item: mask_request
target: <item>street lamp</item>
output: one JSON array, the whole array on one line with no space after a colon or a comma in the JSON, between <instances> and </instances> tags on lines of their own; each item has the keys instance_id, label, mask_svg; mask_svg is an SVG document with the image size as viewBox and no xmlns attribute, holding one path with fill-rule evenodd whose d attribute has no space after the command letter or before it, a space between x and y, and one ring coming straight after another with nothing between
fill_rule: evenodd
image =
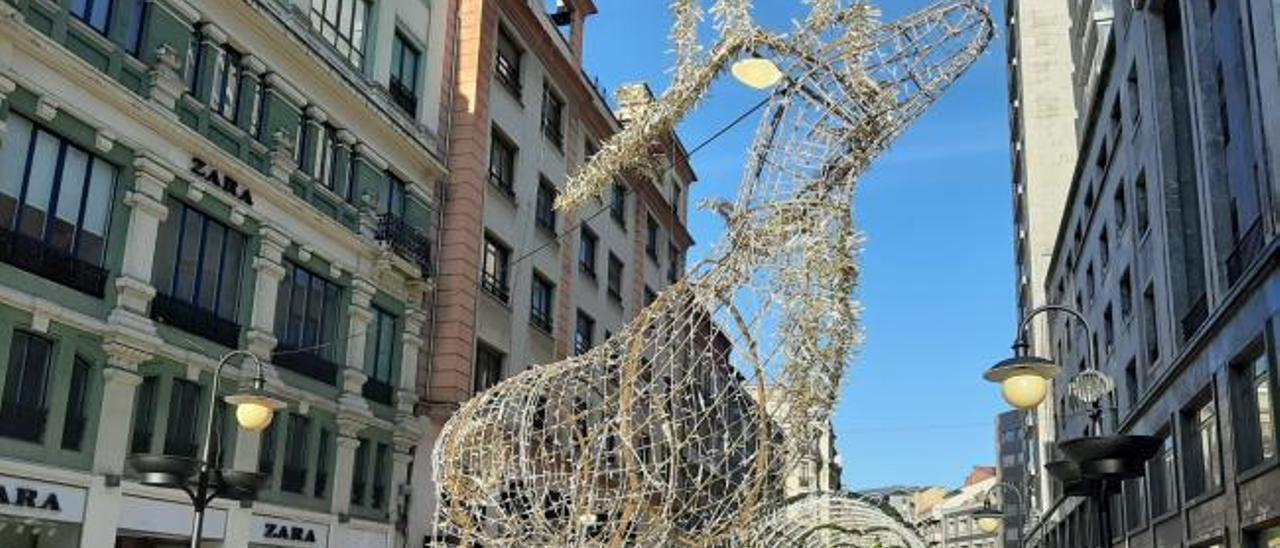
<instances>
[{"instance_id":1,"label":"street lamp","mask_svg":"<svg viewBox=\"0 0 1280 548\"><path fill-rule=\"evenodd\" d=\"M216 405L222 371L231 358L237 355L252 360L255 365L255 374L250 389L224 398L226 402L236 406L235 416L240 427L252 432L260 432L270 425L276 411L284 407L285 403L266 393L263 365L254 354L244 350L234 350L223 356L215 368L209 402L210 410L205 429L202 457L199 461L187 457L164 455L135 455L129 458L130 465L141 474L141 483L154 486L181 489L190 497L194 511L190 548L198 548L201 540L206 507L218 496L235 500L253 500L265 477L263 474L226 469L212 470L214 454L213 440L215 419L220 406Z\"/></svg>"},{"instance_id":2,"label":"street lamp","mask_svg":"<svg viewBox=\"0 0 1280 548\"><path fill-rule=\"evenodd\" d=\"M978 528L984 533L991 534L997 531L1006 518L1004 509L995 507L992 503L992 493L998 488L1002 488L1008 492L1014 494L1018 501L1019 507L1025 509L1029 512L1030 508L1025 504L1026 500L1021 492L1008 483L1000 482L987 491L984 501L983 508L971 514L976 520Z\"/></svg>"},{"instance_id":3,"label":"street lamp","mask_svg":"<svg viewBox=\"0 0 1280 548\"><path fill-rule=\"evenodd\" d=\"M1011 405L1020 410L1030 410L1038 406L1046 398L1051 381L1060 374L1062 368L1050 359L1029 355L1029 345L1024 336L1031 320L1039 314L1054 311L1070 314L1082 324L1090 341L1092 329L1083 315L1073 309L1059 305L1046 305L1037 308L1029 313L1020 324L1017 338L1013 346L1015 355L996 364L983 375L986 380L1000 384L1003 397ZM1088 353L1088 368L1092 369L1094 365L1093 350L1090 346Z\"/></svg>"},{"instance_id":4,"label":"street lamp","mask_svg":"<svg viewBox=\"0 0 1280 548\"><path fill-rule=\"evenodd\" d=\"M784 76L778 66L771 60L752 54L754 55L736 61L731 67L731 74L740 82L759 91L776 85Z\"/></svg>"}]
</instances>

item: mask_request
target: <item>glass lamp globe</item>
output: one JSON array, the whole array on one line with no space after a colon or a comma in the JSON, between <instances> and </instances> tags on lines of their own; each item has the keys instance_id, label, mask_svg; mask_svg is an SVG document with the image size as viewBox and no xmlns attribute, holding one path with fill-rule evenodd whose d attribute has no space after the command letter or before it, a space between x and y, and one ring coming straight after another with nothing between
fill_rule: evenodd
<instances>
[{"instance_id":1,"label":"glass lamp globe","mask_svg":"<svg viewBox=\"0 0 1280 548\"><path fill-rule=\"evenodd\" d=\"M998 517L994 516L983 516L976 519L978 528L984 533L989 534L995 533L999 528L1002 520Z\"/></svg>"},{"instance_id":2,"label":"glass lamp globe","mask_svg":"<svg viewBox=\"0 0 1280 548\"><path fill-rule=\"evenodd\" d=\"M247 393L230 396L224 399L229 403L236 406L235 414L237 422L244 429L253 432L261 432L269 426L274 416L275 411L284 407L284 403L261 393Z\"/></svg>"},{"instance_id":3,"label":"glass lamp globe","mask_svg":"<svg viewBox=\"0 0 1280 548\"><path fill-rule=\"evenodd\" d=\"M735 62L731 68L731 72L736 79L745 85L755 89L762 90L774 86L782 79L783 75L777 65L771 60L759 57L748 57Z\"/></svg>"},{"instance_id":4,"label":"glass lamp globe","mask_svg":"<svg viewBox=\"0 0 1280 548\"><path fill-rule=\"evenodd\" d=\"M1050 383L1060 372L1060 367L1051 361L1044 358L1025 355L1021 349L1014 357L999 362L983 375L986 380L1000 384L1002 396L1012 406L1021 410L1030 410L1038 406L1047 396Z\"/></svg>"}]
</instances>

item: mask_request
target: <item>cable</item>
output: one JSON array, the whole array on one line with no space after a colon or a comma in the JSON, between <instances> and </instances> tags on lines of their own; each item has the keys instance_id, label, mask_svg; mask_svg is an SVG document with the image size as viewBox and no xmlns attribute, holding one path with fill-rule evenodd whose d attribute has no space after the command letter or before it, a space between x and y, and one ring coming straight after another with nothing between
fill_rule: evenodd
<instances>
[{"instance_id":1,"label":"cable","mask_svg":"<svg viewBox=\"0 0 1280 548\"><path fill-rule=\"evenodd\" d=\"M563 239L586 223L610 208L613 204L606 204L597 210L558 233L554 239L542 244L510 261L508 267L515 265L554 244L559 244ZM769 95L744 112L694 147L686 153L689 158L719 138L766 105L773 96Z\"/></svg>"}]
</instances>

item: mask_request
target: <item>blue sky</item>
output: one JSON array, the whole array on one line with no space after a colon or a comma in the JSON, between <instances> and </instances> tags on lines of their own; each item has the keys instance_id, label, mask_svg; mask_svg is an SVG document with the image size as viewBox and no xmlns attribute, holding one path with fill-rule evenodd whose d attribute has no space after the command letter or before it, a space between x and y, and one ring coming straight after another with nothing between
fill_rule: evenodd
<instances>
[{"instance_id":1,"label":"blue sky","mask_svg":"<svg viewBox=\"0 0 1280 548\"><path fill-rule=\"evenodd\" d=\"M973 465L994 464L994 416L1006 409L995 387L980 380L983 369L1007 355L1013 331L1014 304L1006 78L1003 66L1002 37L970 72L882 158L861 183L855 207L868 243L862 256L863 275L859 292L863 304L866 342L854 360L834 424L845 465L844 483L855 488L894 484L958 485ZM665 0L596 0L601 12L587 23L586 68L610 93L623 83L645 79L659 94L666 88L672 59L667 38L670 19ZM733 198L756 121L751 118L691 158L700 180L692 189L692 204L706 197ZM764 97L724 77L701 108L680 126L679 133L688 147L695 146ZM756 20L769 28L785 28L804 11L800 0L757 0ZM689 228L699 243L690 259L701 257L720 236L721 227L713 214L692 209ZM923 0L879 0L888 20L928 4Z\"/></svg>"}]
</instances>

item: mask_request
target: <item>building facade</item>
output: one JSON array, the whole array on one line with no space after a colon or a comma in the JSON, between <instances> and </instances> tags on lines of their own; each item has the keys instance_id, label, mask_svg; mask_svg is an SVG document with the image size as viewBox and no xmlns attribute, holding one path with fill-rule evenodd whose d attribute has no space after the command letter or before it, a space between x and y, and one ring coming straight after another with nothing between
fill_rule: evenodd
<instances>
[{"instance_id":1,"label":"building facade","mask_svg":"<svg viewBox=\"0 0 1280 548\"><path fill-rule=\"evenodd\" d=\"M1071 22L1069 1L1010 0L1005 3L1013 186L1012 191L1015 228L1014 256L1016 263L1017 318L1020 323L1035 309L1046 304L1045 280L1076 157L1076 115L1070 38ZM1029 465L1035 463L1041 448L1052 442L1054 428L1052 403L1045 403L1035 412L1027 435L1037 440L1024 460ZM1045 508L1052 502L1039 494L1048 491L1048 479L1032 465L1024 471L1032 479L1026 492L1030 505ZM1045 315L1032 318L1025 336L1033 351L1048 352L1049 344Z\"/></svg>"},{"instance_id":2,"label":"building facade","mask_svg":"<svg viewBox=\"0 0 1280 548\"><path fill-rule=\"evenodd\" d=\"M1004 548L1020 548L1023 539L1024 527L1028 523L1030 481L1035 477L1027 472L1036 468L1025 460L1036 453L1030 446L1038 442L1028 434L1033 432L1028 416L1031 412L1015 411L1001 413L996 419L998 436L996 451L998 461L995 500L999 500L1004 516L998 544Z\"/></svg>"},{"instance_id":3,"label":"building facade","mask_svg":"<svg viewBox=\"0 0 1280 548\"><path fill-rule=\"evenodd\" d=\"M566 179L630 119L629 113L654 99L646 85L623 86L616 92L617 114L581 69L586 21L597 10L591 0L452 0L457 16L450 41L458 49L445 56L456 81L452 94L448 163L450 182L443 206L436 325L430 363L423 437L415 452L430 456L441 427L459 404L503 379L530 368L581 353L610 337L663 289L684 275L684 253L693 243L685 225L689 187L696 179L680 141L674 134L654 147L658 174L629 174L596 206L565 214L551 208ZM412 539L422 538L430 532L434 491L429 465L415 469Z\"/></svg>"},{"instance_id":4,"label":"building facade","mask_svg":"<svg viewBox=\"0 0 1280 548\"><path fill-rule=\"evenodd\" d=\"M442 2L267 0L192 3L184 0L6 0L0 3L0 363L3 398L0 402L0 546L154 547L184 543L190 531L190 504L184 492L141 485L126 460L130 454L157 453L194 457L201 448L203 421L218 409L216 466L263 472L269 479L252 506L216 500L205 527L206 546L403 546L412 454L423 429L415 413L429 311L439 187L445 180L446 81L442 57L449 18ZM235 348L249 350L266 365L268 390L289 403L261 435L237 429L225 403L209 404L249 379L250 365L231 363L218 394L211 394L218 357Z\"/></svg>"},{"instance_id":5,"label":"building facade","mask_svg":"<svg viewBox=\"0 0 1280 548\"><path fill-rule=\"evenodd\" d=\"M1111 498L1110 542L1099 543L1093 533L1093 512L1080 498L1065 496L1059 484L1045 498L1061 501L1030 540L1030 546L1273 546L1279 519L1280 473L1277 468L1275 321L1280 278L1277 274L1277 141L1280 119L1276 96L1279 4L1271 2L1232 0L1151 0L1139 2L1071 2L1072 33L1078 113L1078 155L1045 284L1048 301L1082 310L1094 328L1092 338L1063 316L1051 319L1049 355L1065 368L1054 392L1055 433L1058 441L1083 435L1088 420L1080 403L1067 396L1063 384L1086 367L1089 350L1097 354L1099 367L1117 383L1103 423L1105 431L1159 436L1164 442L1142 478L1128 481Z\"/></svg>"},{"instance_id":6,"label":"building facade","mask_svg":"<svg viewBox=\"0 0 1280 548\"><path fill-rule=\"evenodd\" d=\"M983 508L989 494L997 485L996 469L992 467L975 467L961 488L949 492L939 501L927 507L917 507L916 526L922 537L929 546L940 548L995 548L998 544L997 533L984 533L977 525L977 520L973 514Z\"/></svg>"}]
</instances>

